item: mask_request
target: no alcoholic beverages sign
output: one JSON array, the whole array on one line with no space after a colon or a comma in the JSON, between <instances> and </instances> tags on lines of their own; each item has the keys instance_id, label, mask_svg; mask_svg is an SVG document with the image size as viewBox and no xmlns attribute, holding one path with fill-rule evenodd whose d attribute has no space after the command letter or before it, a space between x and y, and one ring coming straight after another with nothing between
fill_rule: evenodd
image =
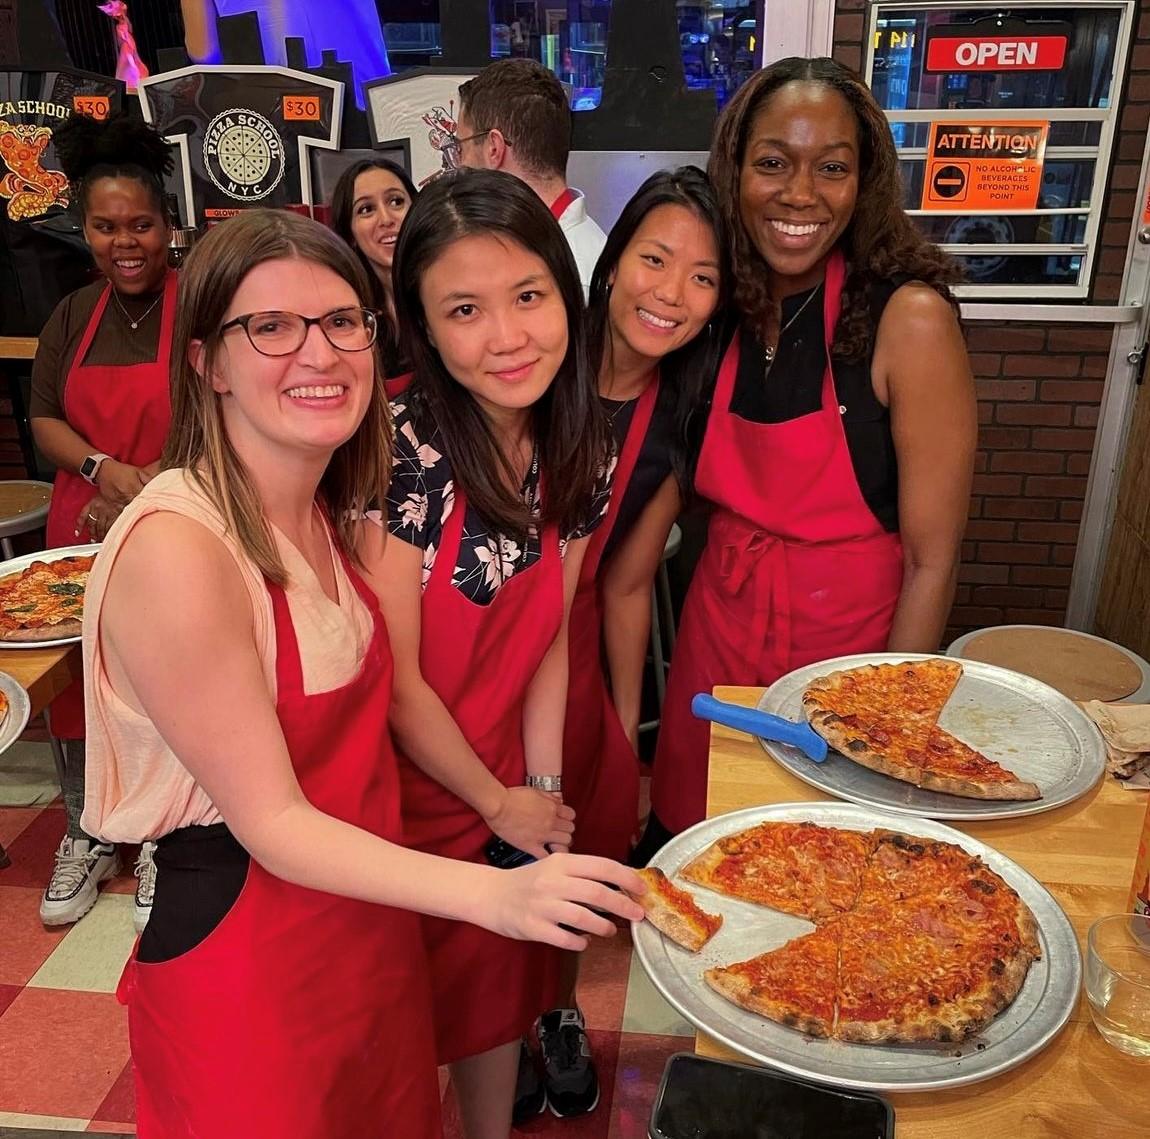
<instances>
[{"instance_id":1,"label":"no alcoholic beverages sign","mask_svg":"<svg viewBox=\"0 0 1150 1139\"><path fill-rule=\"evenodd\" d=\"M1045 148L1049 125L1046 121L938 122L932 124L921 204L923 210L980 213L1033 209L1037 207Z\"/></svg>"}]
</instances>

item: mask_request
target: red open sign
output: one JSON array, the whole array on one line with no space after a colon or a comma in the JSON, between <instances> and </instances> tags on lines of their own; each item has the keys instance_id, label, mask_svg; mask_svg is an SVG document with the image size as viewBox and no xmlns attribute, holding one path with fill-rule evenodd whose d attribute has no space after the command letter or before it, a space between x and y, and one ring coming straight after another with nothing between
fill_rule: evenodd
<instances>
[{"instance_id":1,"label":"red open sign","mask_svg":"<svg viewBox=\"0 0 1150 1139\"><path fill-rule=\"evenodd\" d=\"M1064 63L1068 42L1066 36L1002 37L939 37L931 38L927 46L926 70L930 72L1044 70L1059 70Z\"/></svg>"}]
</instances>

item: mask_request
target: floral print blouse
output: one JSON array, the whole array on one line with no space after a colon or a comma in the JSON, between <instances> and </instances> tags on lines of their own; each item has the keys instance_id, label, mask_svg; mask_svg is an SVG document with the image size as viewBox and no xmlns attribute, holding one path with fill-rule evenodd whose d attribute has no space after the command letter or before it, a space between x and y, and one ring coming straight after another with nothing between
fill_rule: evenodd
<instances>
[{"instance_id":1,"label":"floral print blouse","mask_svg":"<svg viewBox=\"0 0 1150 1139\"><path fill-rule=\"evenodd\" d=\"M404 397L390 402L395 426L395 445L392 477L387 500L387 523L390 534L423 550L422 588L426 587L435 562L446 522L455 505L451 465L441 450L438 429L425 439L419 438L409 417ZM525 542L490 531L475 510L468 506L451 584L477 605L489 604L507 581L539 560L542 552L539 534L532 530ZM568 541L588 536L600 525L607 511L615 466L613 461L596 485L588 518L583 524L560 538L561 556ZM538 470L532 465L521 491L536 517L541 506Z\"/></svg>"}]
</instances>

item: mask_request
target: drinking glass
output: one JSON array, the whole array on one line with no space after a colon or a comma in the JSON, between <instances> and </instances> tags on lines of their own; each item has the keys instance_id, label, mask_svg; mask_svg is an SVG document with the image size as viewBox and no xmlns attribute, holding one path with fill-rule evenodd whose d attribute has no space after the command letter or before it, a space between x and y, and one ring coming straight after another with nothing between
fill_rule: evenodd
<instances>
[{"instance_id":1,"label":"drinking glass","mask_svg":"<svg viewBox=\"0 0 1150 1139\"><path fill-rule=\"evenodd\" d=\"M1150 1059L1150 915L1120 914L1098 919L1088 931L1085 976L1086 993L1095 1025L1108 1043L1127 1054Z\"/></svg>"}]
</instances>

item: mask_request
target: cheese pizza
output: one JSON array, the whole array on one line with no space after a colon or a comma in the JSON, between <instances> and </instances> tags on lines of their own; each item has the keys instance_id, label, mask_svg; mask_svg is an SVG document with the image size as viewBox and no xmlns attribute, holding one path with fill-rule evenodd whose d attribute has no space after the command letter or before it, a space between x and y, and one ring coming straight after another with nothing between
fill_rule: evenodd
<instances>
[{"instance_id":1,"label":"cheese pizza","mask_svg":"<svg viewBox=\"0 0 1150 1139\"><path fill-rule=\"evenodd\" d=\"M811 920L817 929L756 957L706 970L703 978L711 988L742 1008L810 1035L867 1044L958 1042L980 1031L1014 1000L1041 949L1034 917L1017 893L980 859L954 844L883 830L860 832L806 823L767 822L717 841L684 867L682 877L727 895Z\"/></svg>"},{"instance_id":2,"label":"cheese pizza","mask_svg":"<svg viewBox=\"0 0 1150 1139\"><path fill-rule=\"evenodd\" d=\"M1041 798L1040 790L939 727L937 721L963 673L958 661L935 659L866 666L833 672L812 682L803 693L802 704L812 728L845 757L865 767L922 788L959 796L990 800L1032 800Z\"/></svg>"}]
</instances>

